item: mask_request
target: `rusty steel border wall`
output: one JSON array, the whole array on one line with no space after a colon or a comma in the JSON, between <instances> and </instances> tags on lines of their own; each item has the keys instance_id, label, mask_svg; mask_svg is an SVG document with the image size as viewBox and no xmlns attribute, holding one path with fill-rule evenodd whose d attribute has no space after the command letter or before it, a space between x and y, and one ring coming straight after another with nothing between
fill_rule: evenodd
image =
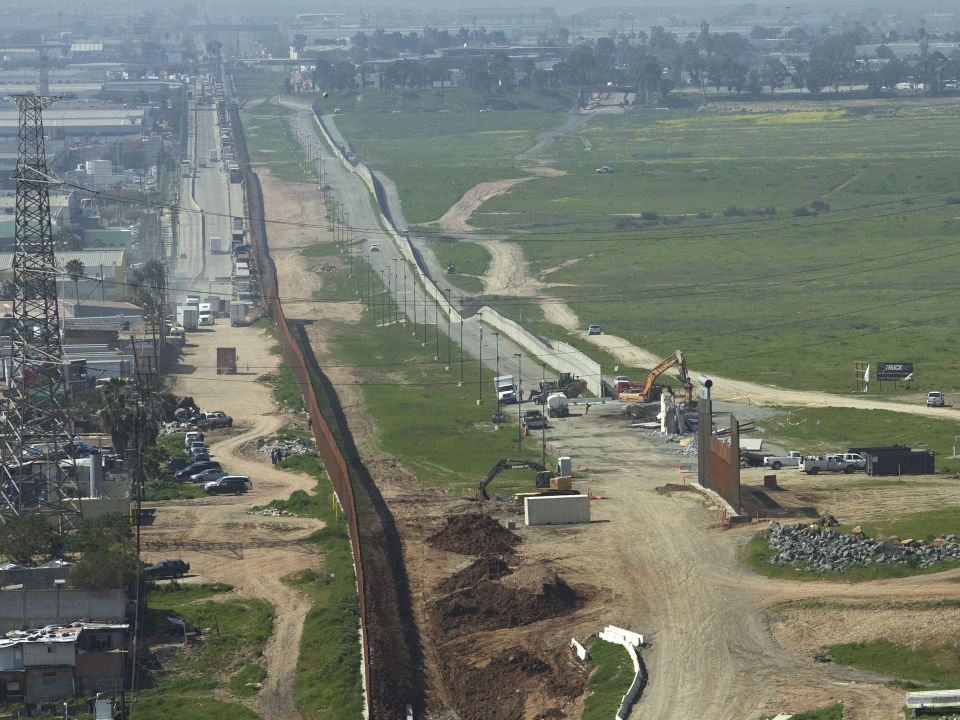
<instances>
[{"instance_id":1,"label":"rusty steel border wall","mask_svg":"<svg viewBox=\"0 0 960 720\"><path fill-rule=\"evenodd\" d=\"M357 510L349 469L330 428L322 414L306 362L299 345L290 330L278 294L276 267L268 251L262 191L258 177L243 164L242 168L248 211L250 236L260 275L262 306L275 323L282 349L302 394L319 454L348 524L357 583L363 662L365 703L368 718L371 705L370 663L367 630L367 606L364 589L364 577Z\"/></svg>"}]
</instances>

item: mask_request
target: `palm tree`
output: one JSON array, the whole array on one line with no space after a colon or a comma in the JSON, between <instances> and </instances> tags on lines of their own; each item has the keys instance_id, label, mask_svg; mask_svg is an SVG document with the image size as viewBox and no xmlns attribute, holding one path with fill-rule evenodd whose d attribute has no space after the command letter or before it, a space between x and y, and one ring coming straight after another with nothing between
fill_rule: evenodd
<instances>
[{"instance_id":1,"label":"palm tree","mask_svg":"<svg viewBox=\"0 0 960 720\"><path fill-rule=\"evenodd\" d=\"M71 279L75 286L75 296L76 302L78 309L80 303L78 281L84 275L85 269L83 262L75 258L68 261L65 265L65 270L67 274Z\"/></svg>"},{"instance_id":2,"label":"palm tree","mask_svg":"<svg viewBox=\"0 0 960 720\"><path fill-rule=\"evenodd\" d=\"M102 386L102 402L97 414L99 422L105 431L110 434L115 452L121 453L125 451L134 432L136 407L127 396L128 387L126 381L116 378L111 378Z\"/></svg>"}]
</instances>

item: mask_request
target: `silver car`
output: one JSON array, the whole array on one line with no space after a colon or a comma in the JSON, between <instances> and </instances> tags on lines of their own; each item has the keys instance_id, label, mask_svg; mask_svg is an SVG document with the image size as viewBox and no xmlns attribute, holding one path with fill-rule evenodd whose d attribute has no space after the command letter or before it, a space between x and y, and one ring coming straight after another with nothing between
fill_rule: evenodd
<instances>
[{"instance_id":1,"label":"silver car","mask_svg":"<svg viewBox=\"0 0 960 720\"><path fill-rule=\"evenodd\" d=\"M226 474L222 469L216 468L209 468L189 477L192 483L205 483L215 481L226 475Z\"/></svg>"}]
</instances>

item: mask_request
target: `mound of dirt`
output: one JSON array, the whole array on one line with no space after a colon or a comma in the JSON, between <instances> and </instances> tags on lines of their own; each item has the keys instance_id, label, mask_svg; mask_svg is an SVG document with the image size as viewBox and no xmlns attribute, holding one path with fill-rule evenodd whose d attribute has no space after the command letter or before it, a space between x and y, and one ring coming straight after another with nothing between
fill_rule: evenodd
<instances>
[{"instance_id":1,"label":"mound of dirt","mask_svg":"<svg viewBox=\"0 0 960 720\"><path fill-rule=\"evenodd\" d=\"M427 539L434 548L465 555L485 556L490 555L503 555L512 553L514 547L521 541L520 537L505 528L488 515L480 513L468 513L449 517L444 527Z\"/></svg>"},{"instance_id":2,"label":"mound of dirt","mask_svg":"<svg viewBox=\"0 0 960 720\"><path fill-rule=\"evenodd\" d=\"M437 600L429 610L437 633L454 629L464 631L490 630L516 627L563 614L582 606L585 600L557 574L544 567L527 566L500 580L480 579L474 583L460 588Z\"/></svg>"},{"instance_id":3,"label":"mound of dirt","mask_svg":"<svg viewBox=\"0 0 960 720\"><path fill-rule=\"evenodd\" d=\"M472 587L483 581L495 580L508 574L510 570L503 558L494 556L486 556L478 559L465 568L439 583L437 587L437 593L448 594Z\"/></svg>"},{"instance_id":4,"label":"mound of dirt","mask_svg":"<svg viewBox=\"0 0 960 720\"><path fill-rule=\"evenodd\" d=\"M569 717L562 708L584 692L585 675L574 670L568 665L554 665L550 656L542 657L523 647L501 652L481 667L467 664L460 659L463 655L451 653L449 668L450 686L461 720L515 720L526 717L549 718Z\"/></svg>"}]
</instances>

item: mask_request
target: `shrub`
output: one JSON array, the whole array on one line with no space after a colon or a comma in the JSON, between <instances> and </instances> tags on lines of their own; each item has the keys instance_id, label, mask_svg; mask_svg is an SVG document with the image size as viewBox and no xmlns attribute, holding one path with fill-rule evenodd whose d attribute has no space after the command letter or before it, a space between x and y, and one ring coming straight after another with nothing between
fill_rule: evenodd
<instances>
[{"instance_id":1,"label":"shrub","mask_svg":"<svg viewBox=\"0 0 960 720\"><path fill-rule=\"evenodd\" d=\"M814 210L818 212L822 212L829 211L831 206L828 202L818 199L811 202L810 207Z\"/></svg>"},{"instance_id":2,"label":"shrub","mask_svg":"<svg viewBox=\"0 0 960 720\"><path fill-rule=\"evenodd\" d=\"M810 216L812 213L810 209L804 206L802 207L798 207L793 210L793 215L799 217Z\"/></svg>"}]
</instances>

